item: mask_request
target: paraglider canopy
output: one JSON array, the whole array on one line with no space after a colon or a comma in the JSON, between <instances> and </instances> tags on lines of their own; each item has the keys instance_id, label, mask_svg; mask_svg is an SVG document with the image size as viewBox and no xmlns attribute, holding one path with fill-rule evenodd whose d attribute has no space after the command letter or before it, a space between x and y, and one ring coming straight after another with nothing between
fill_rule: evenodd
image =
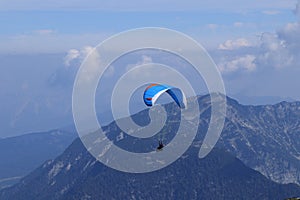
<instances>
[{"instance_id":1,"label":"paraglider canopy","mask_svg":"<svg viewBox=\"0 0 300 200\"><path fill-rule=\"evenodd\" d=\"M144 101L147 106L151 106L155 105L155 103L160 96L165 93L165 92L169 94L180 108L185 108L187 107L186 102L186 98L184 94L181 89L167 85L165 85L153 83L154 84L151 84L145 89L143 97Z\"/></svg>"}]
</instances>

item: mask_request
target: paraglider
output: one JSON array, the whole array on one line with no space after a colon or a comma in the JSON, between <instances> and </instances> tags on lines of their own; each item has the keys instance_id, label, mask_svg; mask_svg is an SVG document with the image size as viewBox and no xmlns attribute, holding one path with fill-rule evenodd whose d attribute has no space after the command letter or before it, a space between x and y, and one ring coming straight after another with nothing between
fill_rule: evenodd
<instances>
[{"instance_id":1,"label":"paraglider","mask_svg":"<svg viewBox=\"0 0 300 200\"><path fill-rule=\"evenodd\" d=\"M164 145L161 140L160 142L159 140L159 145L156 149L157 151L161 151L163 149Z\"/></svg>"},{"instance_id":2,"label":"paraglider","mask_svg":"<svg viewBox=\"0 0 300 200\"><path fill-rule=\"evenodd\" d=\"M169 94L179 107L183 109L187 107L186 98L184 94L181 89L167 85L165 85L153 83L154 84L151 84L145 89L143 97L144 103L148 106L154 106L159 97L165 93L165 92ZM162 140L159 141L159 145L156 149L157 151L161 151L164 147L165 146L162 141Z\"/></svg>"}]
</instances>

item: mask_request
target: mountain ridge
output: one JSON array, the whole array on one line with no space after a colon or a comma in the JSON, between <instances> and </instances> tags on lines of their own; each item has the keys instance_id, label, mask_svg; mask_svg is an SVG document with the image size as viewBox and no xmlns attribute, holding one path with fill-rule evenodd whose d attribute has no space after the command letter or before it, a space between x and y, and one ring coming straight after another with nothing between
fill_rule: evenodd
<instances>
[{"instance_id":1,"label":"mountain ridge","mask_svg":"<svg viewBox=\"0 0 300 200\"><path fill-rule=\"evenodd\" d=\"M299 182L299 159L297 159L299 144L300 118L300 102L282 102L272 105L249 106L240 104L235 100L227 97L227 113L223 131L221 137L218 142L216 148L222 149L236 157L248 166L257 170L265 176L272 180L282 183ZM12 193L26 195L26 191L30 191L29 186L35 183L41 190L34 199L39 199L43 192L56 194L49 199L71 198L73 193L84 199L89 199L89 195L84 193L80 193L82 182L89 181L86 183L93 185L102 183L99 179L91 180L95 176L101 174L102 170L109 171L108 177L102 174L108 182L117 171L110 169L95 161L82 145L77 138L68 149L60 156L56 160L49 161L26 177L18 184L1 192L3 198ZM198 151L206 132L210 119L210 95L198 96L199 107L201 110L199 129L193 145L180 159L181 161L191 157L189 154L192 150L196 158L196 151ZM139 144L129 136L125 134L120 141L120 130L114 121L104 128L107 135L115 144L128 150L134 142L133 148L141 149L146 143L149 150L155 148L157 137L154 141ZM275 187L286 187L290 189L280 189L281 199L299 195L298 186L293 184L282 185L271 182L264 177L260 177L259 180L265 180L251 183L260 187L262 182L270 187L266 187L264 191L261 195L267 199L271 197L276 199L277 193L270 189ZM173 103L165 105L166 110L171 114L171 120L167 121L170 125L171 132L176 130L179 113ZM147 124L149 120L147 111L143 111L133 116L133 120L140 124ZM225 174L232 174L226 178L237 175L243 176L243 174L233 173L232 170L227 173L225 169ZM221 160L228 157L223 155L213 153L213 157L217 156ZM67 174L75 168L79 176ZM170 141L175 134L167 134L166 142ZM284 192L293 190L296 193L288 193L283 197ZM179 174L175 169L172 173ZM105 194L100 195L114 195L113 193ZM204 194L202 190L196 193ZM255 192L250 186L249 190ZM236 189L234 194L238 194ZM225 191L219 195L224 195ZM166 197L172 193L167 193ZM234 195L229 197L234 199ZM194 163L192 165L199 166ZM222 191L221 187L218 191ZM92 191L88 191L95 195ZM122 194L118 193L123 198Z\"/></svg>"},{"instance_id":2,"label":"mountain ridge","mask_svg":"<svg viewBox=\"0 0 300 200\"><path fill-rule=\"evenodd\" d=\"M199 106L201 110L199 130L193 144L183 156L168 167L153 173L158 175L151 177L150 173L144 174L150 182L142 181L145 177L138 181L136 177L143 177L143 175L135 175L123 173L109 168L98 162L88 153L78 138L56 159L47 162L27 176L18 184L1 192L2 198L11 197L15 199L26 197L30 199L96 199L102 197L129 199L140 198L146 198L143 194L155 195L155 188L166 187L165 182L172 183L170 187L160 193L164 198L171 197L178 197L203 198L219 198L224 197L234 199L251 199L255 198L268 199L285 198L300 195L299 186L292 184L283 185L270 181L259 173L247 167L258 168L267 178L281 181L286 174L290 174L287 180L297 181L292 177L297 177L298 169L294 175L289 170L299 164L299 160L292 160L293 153L297 153L298 144L295 140L298 136L300 109L300 102L289 103L283 102L274 105L254 106L247 106L239 104L236 100L227 97L227 113L223 131L220 139L215 147L223 151L214 149L206 158L199 160L197 154L208 126L210 118L210 95L198 97ZM138 144L137 140L125 134L123 138L119 138L120 130L114 121L104 128L107 135L115 144L130 150L132 142L135 144L134 148L142 149L145 145L151 149L155 148L153 141ZM210 187L206 188L207 193L199 188L194 188L192 192L189 187L183 187L182 194L174 192L180 189L176 182L181 179L185 181L179 185L187 184L195 178L199 183L204 184L204 180L209 181L214 180ZM170 126L169 132L175 132L179 117L178 109L172 103L165 105L165 109L171 114L171 120L167 121ZM132 117L138 124L147 124L149 120L147 111L143 111ZM295 136L294 140L289 140L280 133L288 127L287 131L291 131L291 135ZM267 167L283 160L290 166L276 166L275 171ZM198 166L207 166L198 178L191 175L191 171L197 174ZM121 182L128 187L128 181L133 194L116 186ZM136 182L146 185L154 190L150 193L142 189ZM171 168L168 179L160 183L160 173L167 174ZM109 188L103 186L108 183L113 187L117 187L116 191L109 192ZM277 136L276 141L286 146L274 145L274 141L269 138ZM166 142L170 141L175 134L167 134ZM232 162L228 164L228 168L217 168L224 165L228 160ZM99 193L94 186L105 187ZM243 192L246 197L239 193L242 188ZM204 172L214 169L210 174ZM272 156L279 160L272 161ZM193 160L191 155L196 156ZM196 196L189 196L196 193ZM208 159L208 163L203 162ZM194 170L189 170L190 166ZM292 143L288 145L287 141ZM115 179L120 181L111 181ZM159 198L162 196L154 196Z\"/></svg>"}]
</instances>

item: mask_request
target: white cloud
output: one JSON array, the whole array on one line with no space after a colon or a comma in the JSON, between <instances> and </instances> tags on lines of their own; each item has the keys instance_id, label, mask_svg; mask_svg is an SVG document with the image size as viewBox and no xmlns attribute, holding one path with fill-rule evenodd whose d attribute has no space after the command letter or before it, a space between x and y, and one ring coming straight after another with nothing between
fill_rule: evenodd
<instances>
[{"instance_id":1,"label":"white cloud","mask_svg":"<svg viewBox=\"0 0 300 200\"><path fill-rule=\"evenodd\" d=\"M66 66L70 66L71 61L79 57L80 53L80 51L76 49L70 49L67 54L67 55L64 60L66 61L64 62Z\"/></svg>"},{"instance_id":2,"label":"white cloud","mask_svg":"<svg viewBox=\"0 0 300 200\"><path fill-rule=\"evenodd\" d=\"M146 64L152 63L152 57L146 55L142 55L141 58L141 60L134 64L131 64L127 65L126 70L127 71L128 71L134 67L141 65Z\"/></svg>"},{"instance_id":3,"label":"white cloud","mask_svg":"<svg viewBox=\"0 0 300 200\"><path fill-rule=\"evenodd\" d=\"M255 71L255 69L269 69L300 68L300 21L288 23L283 27L276 32L272 33L262 33L260 37L258 42L254 42L250 43L248 40L241 38L234 40L229 40L219 45L219 50L226 50L219 60L219 65L222 72L235 72L243 69L249 71ZM300 0L299 0L294 13L299 15L300 11L299 4L300 4Z\"/></svg>"},{"instance_id":4,"label":"white cloud","mask_svg":"<svg viewBox=\"0 0 300 200\"><path fill-rule=\"evenodd\" d=\"M276 69L289 67L296 68L300 68L300 27L300 19L296 22L292 22L288 23L280 29L275 33L266 33L262 34L261 39L261 43L260 47L262 52L257 56L257 62L261 65L265 67L275 67ZM300 1L299 0L295 10L295 14L299 16L300 11L299 10L299 5Z\"/></svg>"},{"instance_id":5,"label":"white cloud","mask_svg":"<svg viewBox=\"0 0 300 200\"><path fill-rule=\"evenodd\" d=\"M92 53L93 47L89 46L85 46L79 50L75 49L70 49L64 59L65 66L70 66L73 61L81 62L91 51Z\"/></svg>"},{"instance_id":6,"label":"white cloud","mask_svg":"<svg viewBox=\"0 0 300 200\"><path fill-rule=\"evenodd\" d=\"M289 23L282 29L277 33L279 39L285 42L285 45L287 49L289 49L290 52L294 54L300 51L300 26L299 22L295 22L297 23Z\"/></svg>"},{"instance_id":7,"label":"white cloud","mask_svg":"<svg viewBox=\"0 0 300 200\"><path fill-rule=\"evenodd\" d=\"M40 30L36 30L32 32L40 35L47 35L54 34L57 32L55 30L49 29L38 29Z\"/></svg>"},{"instance_id":8,"label":"white cloud","mask_svg":"<svg viewBox=\"0 0 300 200\"><path fill-rule=\"evenodd\" d=\"M236 22L232 25L234 25L234 27L243 27L244 25L244 23L240 22Z\"/></svg>"},{"instance_id":9,"label":"white cloud","mask_svg":"<svg viewBox=\"0 0 300 200\"><path fill-rule=\"evenodd\" d=\"M248 72L254 71L256 69L255 58L257 58L253 55L247 55L240 57L227 61L227 60L222 63L221 63L218 65L221 72L223 73L234 72L240 70L244 70Z\"/></svg>"},{"instance_id":10,"label":"white cloud","mask_svg":"<svg viewBox=\"0 0 300 200\"><path fill-rule=\"evenodd\" d=\"M277 33L263 33L260 37L260 41L254 45L245 39L229 40L224 43L219 45L219 50L226 50L221 56L220 58L217 58L219 67L222 73L231 73L245 70L243 71L253 72L257 69L281 69L287 67L296 66L300 65L296 62L295 58L299 57L300 45L296 42L299 38L300 43L300 37L295 32L294 27L289 27L285 29L286 34L284 38L282 33L281 36ZM288 41L286 35L291 34ZM298 36L298 39L294 38ZM298 27L296 30L298 31Z\"/></svg>"},{"instance_id":11,"label":"white cloud","mask_svg":"<svg viewBox=\"0 0 300 200\"><path fill-rule=\"evenodd\" d=\"M46 29L44 30L35 30L25 34L8 36L10 35L0 35L0 53L28 54L43 53L63 53L71 49L78 49L88 44L95 46L100 42L112 34L104 33L78 34L63 34L50 30Z\"/></svg>"},{"instance_id":12,"label":"white cloud","mask_svg":"<svg viewBox=\"0 0 300 200\"><path fill-rule=\"evenodd\" d=\"M78 80L79 83L84 82L93 82L98 78L99 72L99 66L101 66L102 62L101 57L98 51L93 49L92 47L85 47L80 51L82 52L80 56L78 57L81 61L82 60L87 56L88 53L89 58L84 61L84 70L81 71L81 79Z\"/></svg>"},{"instance_id":13,"label":"white cloud","mask_svg":"<svg viewBox=\"0 0 300 200\"><path fill-rule=\"evenodd\" d=\"M228 40L224 42L225 43L219 45L218 49L225 50L231 50L238 49L242 47L248 47L253 46L247 39L243 38L239 38L235 40Z\"/></svg>"},{"instance_id":14,"label":"white cloud","mask_svg":"<svg viewBox=\"0 0 300 200\"><path fill-rule=\"evenodd\" d=\"M264 33L261 38L261 46L260 44L261 51L262 52L257 55L257 63L262 67L282 68L286 67L291 66L292 62L293 62L294 58L293 52L290 52L288 48L284 39L279 38L277 34L265 33Z\"/></svg>"},{"instance_id":15,"label":"white cloud","mask_svg":"<svg viewBox=\"0 0 300 200\"><path fill-rule=\"evenodd\" d=\"M145 55L143 55L142 58L142 64L152 63L152 57Z\"/></svg>"},{"instance_id":16,"label":"white cloud","mask_svg":"<svg viewBox=\"0 0 300 200\"><path fill-rule=\"evenodd\" d=\"M112 65L110 65L107 69L104 74L105 77L112 77L115 73L115 67Z\"/></svg>"},{"instance_id":17,"label":"white cloud","mask_svg":"<svg viewBox=\"0 0 300 200\"><path fill-rule=\"evenodd\" d=\"M276 15L282 13L280 11L276 10L266 10L262 11L263 14L270 15Z\"/></svg>"},{"instance_id":18,"label":"white cloud","mask_svg":"<svg viewBox=\"0 0 300 200\"><path fill-rule=\"evenodd\" d=\"M101 65L103 60L102 60L98 50L91 46L85 46L79 49L70 49L64 59L64 61L66 68L69 68L70 66L79 67L85 59L85 68L88 69L84 71L85 75L84 76L86 80L84 81L89 81L95 78L95 77L99 70L98 70ZM112 77L115 73L115 67L111 64L105 71L104 76L107 77ZM143 62L148 62L146 61L150 59L147 57L143 57ZM87 56L89 56L88 59L87 58L86 60Z\"/></svg>"},{"instance_id":19,"label":"white cloud","mask_svg":"<svg viewBox=\"0 0 300 200\"><path fill-rule=\"evenodd\" d=\"M214 30L218 28L220 26L217 24L208 24L207 26L209 29Z\"/></svg>"}]
</instances>

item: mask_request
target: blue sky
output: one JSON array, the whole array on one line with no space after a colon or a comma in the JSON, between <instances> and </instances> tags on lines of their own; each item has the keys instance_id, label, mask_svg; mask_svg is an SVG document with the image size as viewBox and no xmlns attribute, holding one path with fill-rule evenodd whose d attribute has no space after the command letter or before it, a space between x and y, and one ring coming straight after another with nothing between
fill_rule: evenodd
<instances>
[{"instance_id":1,"label":"blue sky","mask_svg":"<svg viewBox=\"0 0 300 200\"><path fill-rule=\"evenodd\" d=\"M72 82L80 63L91 47L95 46L110 36L129 29L152 26L170 28L184 33L192 37L206 48L220 69L228 95L238 99L243 103L274 103L284 99L300 100L300 94L297 89L300 84L300 28L299 21L300 11L297 0L227 0L221 1L217 0L203 1L189 0L185 1L173 0L133 1L73 0L58 1L54 0L0 0L0 67L2 71L0 75L0 97L2 101L0 109L5 111L0 114L4 135L15 134L61 126L69 122L61 120L66 118L71 119L71 102ZM53 119L61 119L60 123L48 123L48 126L32 127L38 122L33 120L31 124L24 118L30 118L40 120L39 124L46 124ZM143 55L138 63L153 59ZM62 104L56 108L57 103Z\"/></svg>"}]
</instances>

